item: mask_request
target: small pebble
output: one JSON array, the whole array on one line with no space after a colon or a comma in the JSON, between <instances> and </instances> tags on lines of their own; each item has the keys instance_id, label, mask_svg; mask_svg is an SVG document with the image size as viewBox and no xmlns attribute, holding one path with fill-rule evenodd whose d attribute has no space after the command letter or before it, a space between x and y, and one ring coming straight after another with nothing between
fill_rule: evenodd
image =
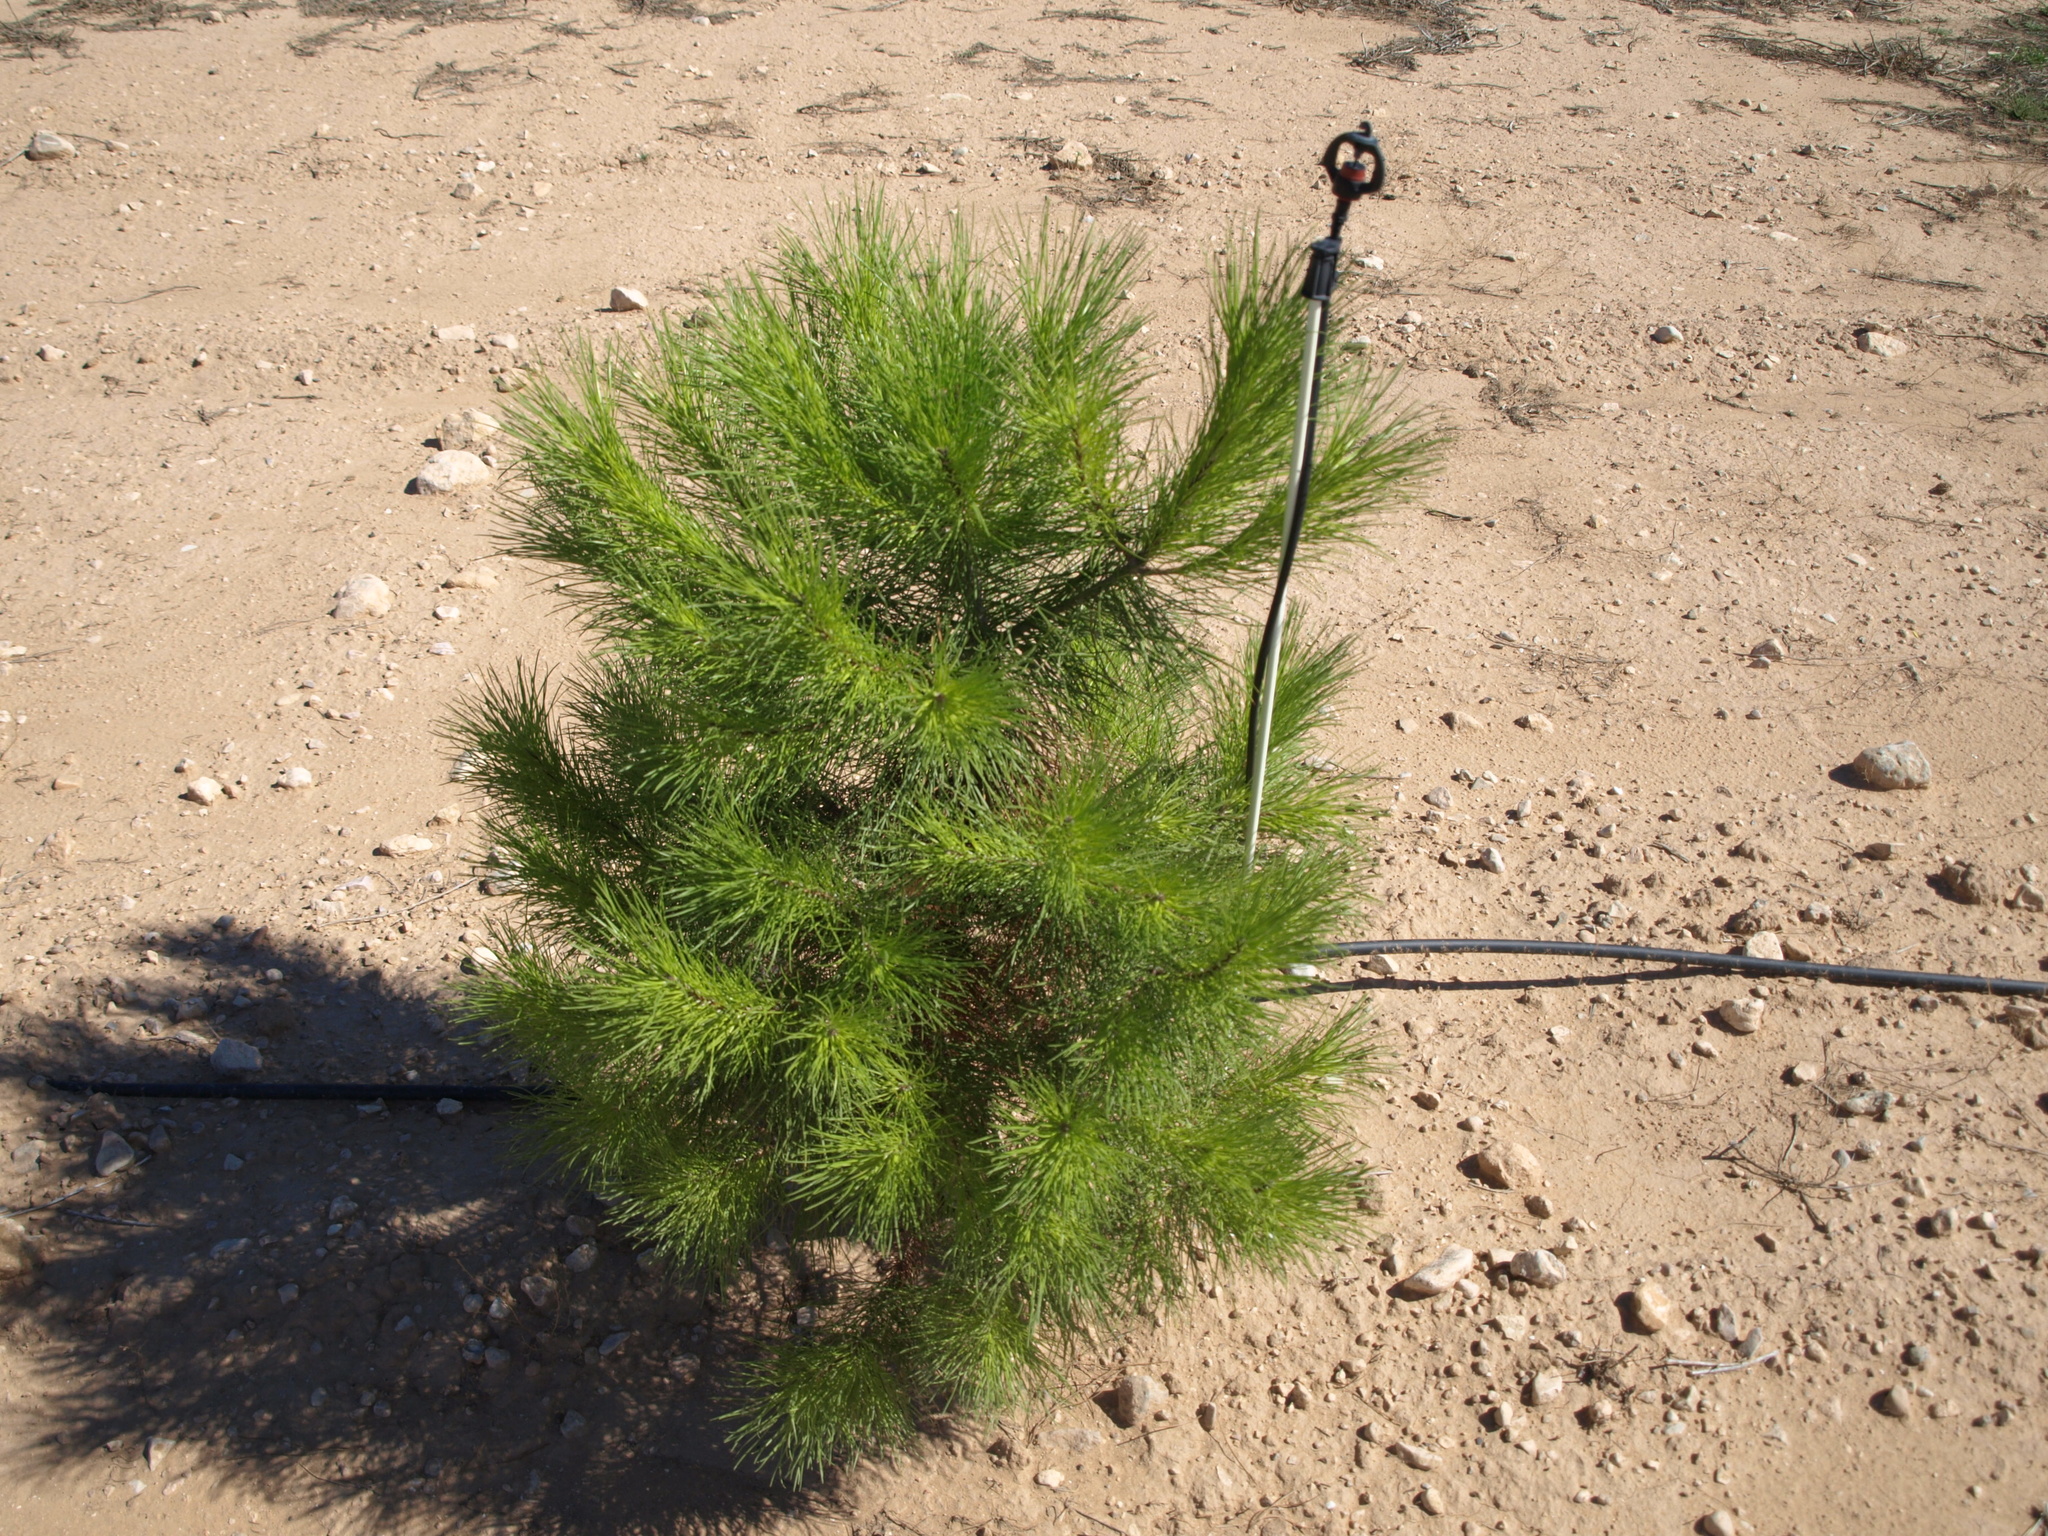
<instances>
[{"instance_id":1,"label":"small pebble","mask_svg":"<svg viewBox=\"0 0 2048 1536\"><path fill-rule=\"evenodd\" d=\"M240 1040L224 1038L218 1042L210 1053L209 1062L214 1070L225 1073L254 1073L263 1069L262 1051L254 1045Z\"/></svg>"},{"instance_id":2,"label":"small pebble","mask_svg":"<svg viewBox=\"0 0 2048 1536\"><path fill-rule=\"evenodd\" d=\"M109 1129L102 1134L95 1153L94 1166L95 1174L100 1177L107 1177L133 1167L137 1161L137 1155L131 1145L117 1132Z\"/></svg>"},{"instance_id":3,"label":"small pebble","mask_svg":"<svg viewBox=\"0 0 2048 1536\"><path fill-rule=\"evenodd\" d=\"M391 590L383 580L374 575L362 574L351 578L334 594L332 616L344 622L362 618L382 618L390 612L394 599Z\"/></svg>"},{"instance_id":4,"label":"small pebble","mask_svg":"<svg viewBox=\"0 0 2048 1536\"><path fill-rule=\"evenodd\" d=\"M1767 1005L1761 1000L1744 996L1723 1001L1716 1010L1716 1016L1730 1033L1743 1035L1756 1034L1763 1021Z\"/></svg>"},{"instance_id":5,"label":"small pebble","mask_svg":"<svg viewBox=\"0 0 2048 1536\"><path fill-rule=\"evenodd\" d=\"M1476 1262L1476 1256L1469 1248L1449 1247L1435 1260L1419 1269L1400 1282L1396 1289L1410 1298L1427 1298L1442 1295L1470 1273Z\"/></svg>"},{"instance_id":6,"label":"small pebble","mask_svg":"<svg viewBox=\"0 0 2048 1536\"><path fill-rule=\"evenodd\" d=\"M1553 1289L1565 1283L1570 1277L1564 1265L1551 1251L1542 1249L1530 1249L1517 1253L1508 1266L1509 1273L1515 1279L1545 1289Z\"/></svg>"},{"instance_id":7,"label":"small pebble","mask_svg":"<svg viewBox=\"0 0 2048 1536\"><path fill-rule=\"evenodd\" d=\"M1863 330L1856 334L1855 343L1858 350L1865 353L1887 359L1899 357L1912 350L1911 344L1901 338L1875 330Z\"/></svg>"},{"instance_id":8,"label":"small pebble","mask_svg":"<svg viewBox=\"0 0 2048 1536\"><path fill-rule=\"evenodd\" d=\"M1681 1317L1678 1307L1660 1287L1651 1282L1644 1282L1627 1293L1624 1300L1631 1321L1638 1332L1657 1333L1668 1329Z\"/></svg>"},{"instance_id":9,"label":"small pebble","mask_svg":"<svg viewBox=\"0 0 2048 1536\"><path fill-rule=\"evenodd\" d=\"M463 450L446 450L432 454L418 472L413 483L416 493L428 495L448 494L461 489L486 483L490 480L491 470L476 453Z\"/></svg>"},{"instance_id":10,"label":"small pebble","mask_svg":"<svg viewBox=\"0 0 2048 1536\"><path fill-rule=\"evenodd\" d=\"M1528 1149L1516 1143L1490 1145L1474 1154L1474 1163L1481 1179L1494 1188L1511 1190L1532 1188L1543 1181L1543 1166Z\"/></svg>"},{"instance_id":11,"label":"small pebble","mask_svg":"<svg viewBox=\"0 0 2048 1536\"><path fill-rule=\"evenodd\" d=\"M1148 1375L1131 1373L1120 1378L1115 1387L1115 1410L1118 1421L1126 1428L1136 1427L1150 1418L1152 1414L1167 1405L1169 1393L1159 1380Z\"/></svg>"}]
</instances>

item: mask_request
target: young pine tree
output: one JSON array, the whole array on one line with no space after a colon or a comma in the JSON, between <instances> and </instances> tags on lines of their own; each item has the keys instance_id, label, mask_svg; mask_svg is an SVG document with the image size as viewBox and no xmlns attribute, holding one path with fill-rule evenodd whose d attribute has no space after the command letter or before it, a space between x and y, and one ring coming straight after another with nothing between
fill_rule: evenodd
<instances>
[{"instance_id":1,"label":"young pine tree","mask_svg":"<svg viewBox=\"0 0 2048 1536\"><path fill-rule=\"evenodd\" d=\"M1271 580L1294 409L1301 307L1253 242L1218 263L1205 401L1184 437L1143 421L1153 350L1126 299L1138 247L1039 227L985 248L960 224L935 239L863 202L689 321L658 322L644 350L579 363L567 392L542 388L513 424L536 497L513 510L507 550L559 566L597 650L570 679L521 670L492 682L457 723L521 917L469 1007L554 1087L536 1114L542 1140L678 1266L715 1281L771 1229L869 1244L874 1271L750 1366L734 1416L739 1450L788 1477L900 1440L927 1411L996 1412L1052 1378L1077 1339L1181 1295L1199 1249L1220 1265L1280 1266L1345 1228L1359 1192L1335 1137L1342 1110L1375 1069L1358 1011L1291 1013L1273 996L1352 913L1363 857L1340 817L1356 781L1304 766L1303 747L1349 675L1342 643L1291 644L1277 694L1260 859L1245 868L1246 655L1217 659L1207 637L1230 600ZM1433 457L1434 443L1347 359L1327 373L1305 557L1352 540Z\"/></svg>"}]
</instances>

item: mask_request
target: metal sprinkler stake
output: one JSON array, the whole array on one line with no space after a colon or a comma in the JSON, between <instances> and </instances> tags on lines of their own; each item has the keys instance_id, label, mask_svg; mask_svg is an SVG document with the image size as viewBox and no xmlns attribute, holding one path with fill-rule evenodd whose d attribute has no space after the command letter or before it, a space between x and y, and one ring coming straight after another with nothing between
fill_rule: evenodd
<instances>
[{"instance_id":1,"label":"metal sprinkler stake","mask_svg":"<svg viewBox=\"0 0 2048 1536\"><path fill-rule=\"evenodd\" d=\"M1341 253L1341 232L1353 202L1381 190L1385 180L1385 157L1368 121L1332 140L1321 159L1336 199L1328 236L1310 244L1308 269L1301 296L1307 301L1299 389L1280 564L1254 675L1248 755L1249 800L1246 869L1254 867L1290 577L1301 534L1310 485L1324 336ZM1339 160L1340 152L1349 149L1351 157Z\"/></svg>"}]
</instances>

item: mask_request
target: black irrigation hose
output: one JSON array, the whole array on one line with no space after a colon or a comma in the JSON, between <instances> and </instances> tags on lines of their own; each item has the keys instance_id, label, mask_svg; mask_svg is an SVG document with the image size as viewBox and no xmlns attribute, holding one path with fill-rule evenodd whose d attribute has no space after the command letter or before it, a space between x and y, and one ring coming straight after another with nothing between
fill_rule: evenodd
<instances>
[{"instance_id":1,"label":"black irrigation hose","mask_svg":"<svg viewBox=\"0 0 2048 1536\"><path fill-rule=\"evenodd\" d=\"M1563 941L1470 939L1397 939L1340 943L1325 947L1324 954L1351 956L1403 953L1486 953L1572 956L1681 965L1752 975L1809 978L1876 987L1979 993L1999 996L2048 997L2048 982L1897 970L1710 953L1698 951Z\"/></svg>"},{"instance_id":2,"label":"black irrigation hose","mask_svg":"<svg viewBox=\"0 0 2048 1536\"><path fill-rule=\"evenodd\" d=\"M1799 977L1875 987L1978 993L1997 996L2048 997L2048 982L1883 969L1647 947L1559 941L1468 939L1396 939L1346 942L1324 947L1329 957L1408 953L1480 953L1550 955L1668 964L1749 975ZM308 1100L369 1102L374 1100L437 1101L445 1098L470 1103L507 1103L542 1097L550 1091L544 1084L527 1087L423 1083L363 1084L195 1082L106 1082L81 1078L48 1078L45 1085L57 1091L146 1098Z\"/></svg>"},{"instance_id":3,"label":"black irrigation hose","mask_svg":"<svg viewBox=\"0 0 2048 1536\"><path fill-rule=\"evenodd\" d=\"M468 1104L510 1102L546 1095L546 1087L409 1083L368 1084L201 1082L107 1082L88 1078L47 1078L47 1087L64 1092L103 1093L112 1096L176 1099L313 1100L368 1102L376 1100L438 1101L447 1098Z\"/></svg>"}]
</instances>

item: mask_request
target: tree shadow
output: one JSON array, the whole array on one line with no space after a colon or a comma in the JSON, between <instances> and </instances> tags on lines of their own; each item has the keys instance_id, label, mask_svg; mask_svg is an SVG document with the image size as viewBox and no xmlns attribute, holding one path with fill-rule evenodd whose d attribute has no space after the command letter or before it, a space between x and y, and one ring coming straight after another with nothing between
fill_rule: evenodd
<instances>
[{"instance_id":1,"label":"tree shadow","mask_svg":"<svg viewBox=\"0 0 2048 1536\"><path fill-rule=\"evenodd\" d=\"M97 1503L254 1496L335 1530L486 1529L606 1534L728 1524L801 1509L816 1495L777 1490L734 1464L718 1419L727 1370L792 1307L803 1284L785 1247L718 1291L685 1285L637 1255L594 1198L516 1153L516 1111L273 1101L150 1099L31 1092L41 1160L17 1138L13 1203L42 1261L10 1294L8 1334L32 1356L39 1401L33 1440L11 1447L12 1486ZM149 937L152 982L115 999L109 982L35 1011L0 1051L0 1067L20 1077L211 1081L209 1029L192 1003L174 1024L179 999L200 998L220 1034L260 1042L267 1060L260 1080L516 1081L517 1074L451 1034L430 986L403 972L345 969L333 954L266 929L245 935L203 929ZM106 1130L121 1132L141 1157L134 1169L96 1180L94 1151Z\"/></svg>"}]
</instances>

